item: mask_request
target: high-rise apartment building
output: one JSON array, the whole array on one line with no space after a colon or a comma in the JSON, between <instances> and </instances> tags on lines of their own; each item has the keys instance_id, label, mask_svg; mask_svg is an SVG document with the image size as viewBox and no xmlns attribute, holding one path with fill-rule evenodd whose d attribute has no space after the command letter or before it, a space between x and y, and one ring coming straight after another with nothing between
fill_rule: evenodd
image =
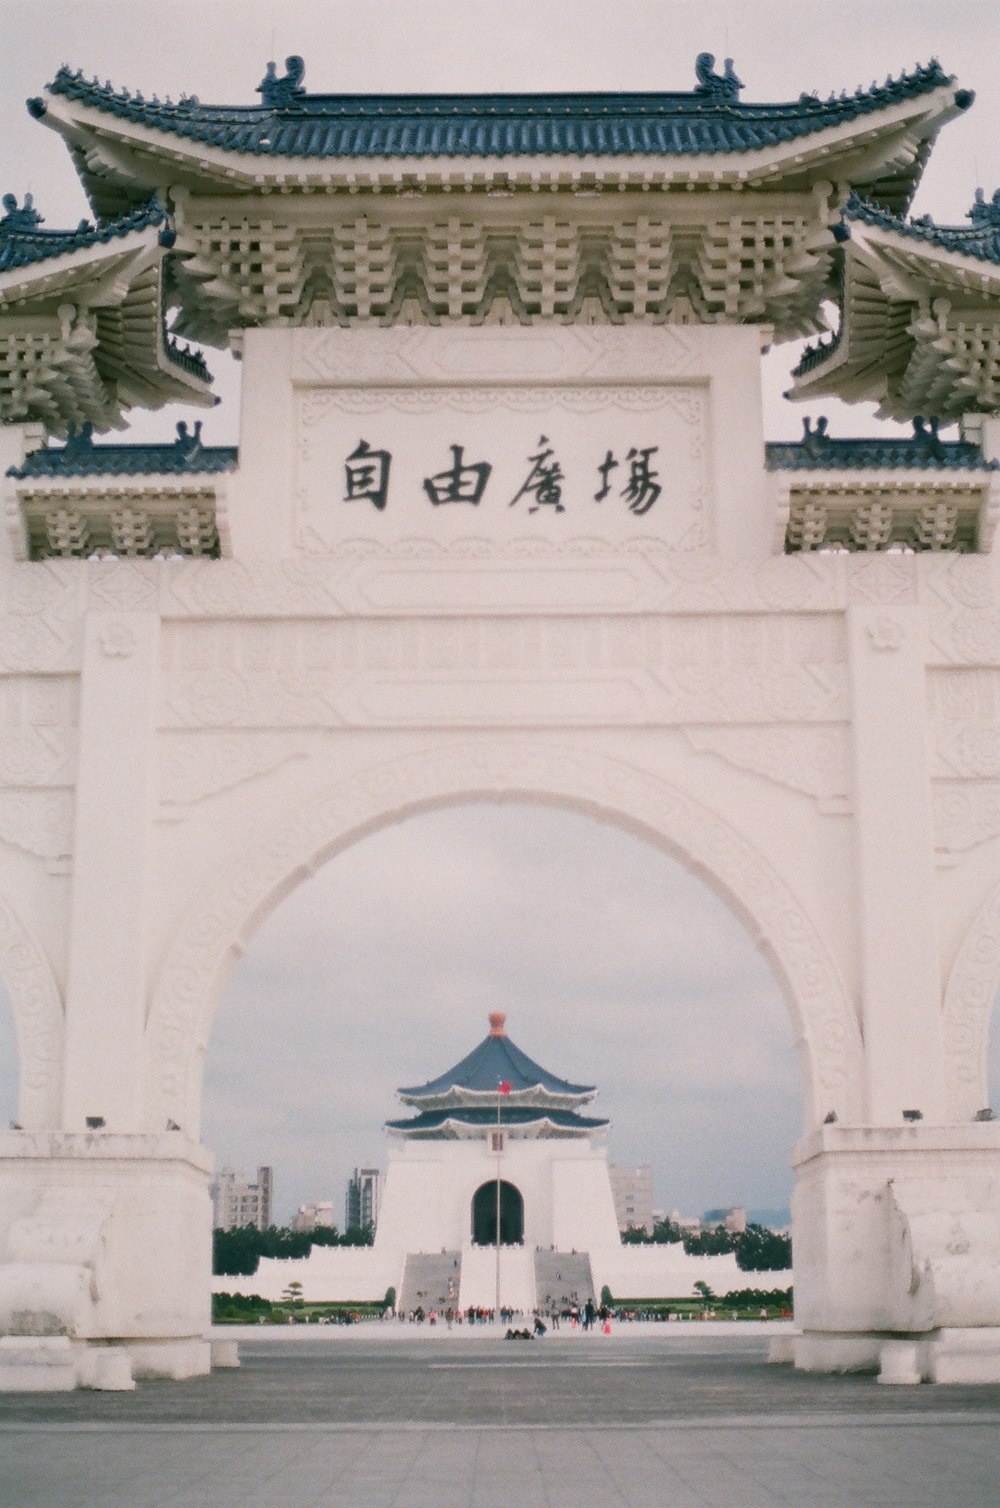
<instances>
[{"instance_id":1,"label":"high-rise apartment building","mask_svg":"<svg viewBox=\"0 0 1000 1508\"><path fill-rule=\"evenodd\" d=\"M348 1184L345 1205L345 1230L352 1227L374 1232L377 1224L382 1188L382 1172L376 1168L356 1168Z\"/></svg>"},{"instance_id":2,"label":"high-rise apartment building","mask_svg":"<svg viewBox=\"0 0 1000 1508\"><path fill-rule=\"evenodd\" d=\"M257 1181L252 1183L229 1167L222 1168L210 1188L213 1205L213 1224L215 1228L236 1229L250 1225L262 1230L267 1229L272 1223L273 1168L269 1166L260 1166L257 1171Z\"/></svg>"},{"instance_id":3,"label":"high-rise apartment building","mask_svg":"<svg viewBox=\"0 0 1000 1508\"><path fill-rule=\"evenodd\" d=\"M653 1228L651 1164L634 1166L611 1165L609 1169L612 1194L617 1222L620 1231L632 1228L643 1228L651 1235Z\"/></svg>"}]
</instances>

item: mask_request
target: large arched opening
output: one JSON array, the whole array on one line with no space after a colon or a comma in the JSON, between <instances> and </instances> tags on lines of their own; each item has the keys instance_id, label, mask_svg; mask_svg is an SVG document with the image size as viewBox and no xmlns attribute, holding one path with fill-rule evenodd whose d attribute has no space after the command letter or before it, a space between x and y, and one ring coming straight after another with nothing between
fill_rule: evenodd
<instances>
[{"instance_id":1,"label":"large arched opening","mask_svg":"<svg viewBox=\"0 0 1000 1508\"><path fill-rule=\"evenodd\" d=\"M504 1010L513 1041L552 1073L599 1089L590 1113L610 1119L609 1158L618 1165L653 1164L655 1205L692 1212L737 1204L778 1211L788 1206L788 1148L802 1131L801 1057L772 967L728 906L667 853L617 826L556 806L471 803L420 813L373 833L339 854L275 908L237 963L215 1019L206 1065L203 1135L219 1162L248 1172L274 1161L277 1213L333 1196L337 1225L344 1219L343 1186L355 1167L381 1165L385 1154L383 1122L413 1113L395 1100L398 1086L427 1081L461 1058L486 1033L488 1010Z\"/></svg>"},{"instance_id":2,"label":"large arched opening","mask_svg":"<svg viewBox=\"0 0 1000 1508\"><path fill-rule=\"evenodd\" d=\"M499 1218L499 1245L522 1245L524 1238L524 1199L516 1186L501 1178L484 1183L474 1193L471 1208L471 1237L474 1245L493 1246L497 1244L498 1214Z\"/></svg>"},{"instance_id":3,"label":"large arched opening","mask_svg":"<svg viewBox=\"0 0 1000 1508\"><path fill-rule=\"evenodd\" d=\"M814 1124L831 1114L848 1123L860 1117L863 1082L860 1033L851 1001L822 933L785 880L748 839L708 807L630 763L577 749L548 749L529 741L449 746L406 756L363 772L331 789L324 798L289 814L222 874L182 923L166 956L153 997L147 1032L147 1113L151 1127L171 1119L194 1135L200 1126L202 1069L214 1014L235 960L276 904L329 858L369 834L419 812L471 802L532 802L568 808L613 824L663 849L705 880L743 922L770 963L789 1011L802 1062L806 1125Z\"/></svg>"}]
</instances>

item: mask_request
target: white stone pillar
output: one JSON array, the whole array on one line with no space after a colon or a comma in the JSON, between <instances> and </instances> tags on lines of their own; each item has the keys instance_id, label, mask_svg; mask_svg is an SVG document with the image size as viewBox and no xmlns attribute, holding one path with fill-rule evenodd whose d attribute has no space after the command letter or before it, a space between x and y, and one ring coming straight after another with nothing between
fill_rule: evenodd
<instances>
[{"instance_id":1,"label":"white stone pillar","mask_svg":"<svg viewBox=\"0 0 1000 1508\"><path fill-rule=\"evenodd\" d=\"M847 615L853 725L855 832L863 1026L869 1124L899 1126L905 1110L919 1111L926 1122L940 1124L944 1116L940 965L937 929L932 812L926 733L926 701L923 615L917 607L851 607Z\"/></svg>"},{"instance_id":2,"label":"white stone pillar","mask_svg":"<svg viewBox=\"0 0 1000 1508\"><path fill-rule=\"evenodd\" d=\"M63 1125L66 1130L85 1130L88 1116L100 1118L109 1132L141 1131L141 1055L146 995L146 914L150 899L150 858L155 790L155 710L159 633L159 617L149 612L90 613L84 624L80 719L80 759L76 795L68 973Z\"/></svg>"},{"instance_id":3,"label":"white stone pillar","mask_svg":"<svg viewBox=\"0 0 1000 1508\"><path fill-rule=\"evenodd\" d=\"M289 329L247 329L241 336L242 372L238 477L229 488L229 533L233 557L244 560L283 558L291 553L293 493L296 474L295 390L291 378L294 331Z\"/></svg>"}]
</instances>

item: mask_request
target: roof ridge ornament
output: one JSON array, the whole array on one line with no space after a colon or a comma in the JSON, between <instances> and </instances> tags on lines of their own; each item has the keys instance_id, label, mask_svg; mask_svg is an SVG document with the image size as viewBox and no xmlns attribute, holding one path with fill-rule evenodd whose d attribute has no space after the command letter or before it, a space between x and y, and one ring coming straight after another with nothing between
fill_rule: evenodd
<instances>
[{"instance_id":1,"label":"roof ridge ornament","mask_svg":"<svg viewBox=\"0 0 1000 1508\"><path fill-rule=\"evenodd\" d=\"M177 422L175 445L187 455L192 455L202 448L201 434L202 430L202 421L198 420L194 422L193 433L189 432L187 422L182 420Z\"/></svg>"},{"instance_id":2,"label":"roof ridge ornament","mask_svg":"<svg viewBox=\"0 0 1000 1508\"><path fill-rule=\"evenodd\" d=\"M29 192L24 195L22 206L18 206L17 197L12 193L3 194L2 207L6 213L0 221L0 233L13 233L29 231L44 223L42 215L34 208L33 195Z\"/></svg>"},{"instance_id":3,"label":"roof ridge ornament","mask_svg":"<svg viewBox=\"0 0 1000 1508\"><path fill-rule=\"evenodd\" d=\"M973 204L966 216L976 228L984 228L988 227L1000 230L1000 189L995 190L990 201L986 201L983 187L977 187Z\"/></svg>"},{"instance_id":4,"label":"roof ridge ornament","mask_svg":"<svg viewBox=\"0 0 1000 1508\"><path fill-rule=\"evenodd\" d=\"M720 75L714 71L716 58L712 53L704 52L698 55L695 62L695 71L698 82L693 93L721 102L737 102L743 83L735 73L732 58L725 58L724 63L724 72Z\"/></svg>"},{"instance_id":5,"label":"roof ridge ornament","mask_svg":"<svg viewBox=\"0 0 1000 1508\"><path fill-rule=\"evenodd\" d=\"M490 1031L489 1035L493 1037L505 1037L506 1014L502 1012L489 1012L488 1017L490 1027Z\"/></svg>"},{"instance_id":6,"label":"roof ridge ornament","mask_svg":"<svg viewBox=\"0 0 1000 1508\"><path fill-rule=\"evenodd\" d=\"M91 421L84 421L78 425L70 424L67 429L65 444L65 451L73 455L93 449L93 434L94 426Z\"/></svg>"},{"instance_id":7,"label":"roof ridge ornament","mask_svg":"<svg viewBox=\"0 0 1000 1508\"><path fill-rule=\"evenodd\" d=\"M290 106L305 94L303 83L305 67L303 57L292 55L285 59L286 74L281 78L277 77L276 64L273 60L268 62L265 75L256 91L261 95L262 103L266 108L279 109Z\"/></svg>"}]
</instances>

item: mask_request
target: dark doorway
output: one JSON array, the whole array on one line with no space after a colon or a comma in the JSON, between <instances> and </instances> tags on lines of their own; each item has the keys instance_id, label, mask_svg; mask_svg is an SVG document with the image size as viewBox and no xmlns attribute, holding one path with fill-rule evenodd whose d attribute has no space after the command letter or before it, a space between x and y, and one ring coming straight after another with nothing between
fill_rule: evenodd
<instances>
[{"instance_id":1,"label":"dark doorway","mask_svg":"<svg viewBox=\"0 0 1000 1508\"><path fill-rule=\"evenodd\" d=\"M472 1203L472 1241L479 1245L496 1245L497 1184L495 1180L484 1184L476 1191ZM523 1244L524 1226L524 1208L522 1196L516 1187L508 1182L500 1180L500 1245Z\"/></svg>"}]
</instances>

